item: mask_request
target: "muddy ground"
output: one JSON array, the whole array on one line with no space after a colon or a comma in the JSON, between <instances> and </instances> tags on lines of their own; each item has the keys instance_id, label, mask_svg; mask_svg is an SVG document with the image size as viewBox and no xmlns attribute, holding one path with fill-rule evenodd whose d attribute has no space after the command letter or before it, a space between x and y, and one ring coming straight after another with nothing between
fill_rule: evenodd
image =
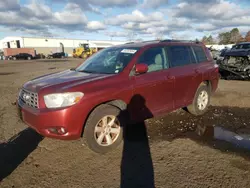
<instances>
[{"instance_id":1,"label":"muddy ground","mask_svg":"<svg viewBox=\"0 0 250 188\"><path fill-rule=\"evenodd\" d=\"M159 188L176 187L226 187L250 187L250 152L237 146L226 142L213 139L213 126L219 126L239 134L250 134L250 82L232 81L220 81L219 88L212 100L212 106L207 114L202 117L194 117L182 110L154 119L146 121L147 131L142 124L135 127L128 127L132 131L127 135L123 145L106 155L100 155L92 152L85 146L81 140L71 141L62 141L43 138L31 130L17 118L14 103L19 89L23 83L37 76L70 68L75 66L81 62L80 60L67 59L65 60L54 60L50 61L44 60L26 62L22 61L0 61L0 143L0 181L0 187L26 187L60 188L67 187L73 188L98 187L112 188L123 187L155 187ZM210 127L206 132L205 136L200 137L193 131L197 125Z\"/></svg>"}]
</instances>

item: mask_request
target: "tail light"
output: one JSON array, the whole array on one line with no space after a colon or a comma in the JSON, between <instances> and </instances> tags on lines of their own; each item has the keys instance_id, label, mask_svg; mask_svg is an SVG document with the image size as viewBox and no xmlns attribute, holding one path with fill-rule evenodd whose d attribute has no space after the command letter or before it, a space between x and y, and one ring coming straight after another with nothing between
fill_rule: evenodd
<instances>
[{"instance_id":1,"label":"tail light","mask_svg":"<svg viewBox=\"0 0 250 188\"><path fill-rule=\"evenodd\" d=\"M214 66L215 68L215 72L218 73L219 73L219 67L216 63Z\"/></svg>"}]
</instances>

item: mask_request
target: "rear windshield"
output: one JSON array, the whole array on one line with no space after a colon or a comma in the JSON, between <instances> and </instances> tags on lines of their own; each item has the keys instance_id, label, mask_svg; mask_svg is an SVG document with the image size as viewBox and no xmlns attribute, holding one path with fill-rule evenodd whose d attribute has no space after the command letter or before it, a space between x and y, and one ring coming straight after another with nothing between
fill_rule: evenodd
<instances>
[{"instance_id":1,"label":"rear windshield","mask_svg":"<svg viewBox=\"0 0 250 188\"><path fill-rule=\"evenodd\" d=\"M114 48L110 47L112 48L107 48L98 52L89 58L81 65L75 71L91 73L114 74L117 74L123 71L124 69L128 64L140 48Z\"/></svg>"}]
</instances>

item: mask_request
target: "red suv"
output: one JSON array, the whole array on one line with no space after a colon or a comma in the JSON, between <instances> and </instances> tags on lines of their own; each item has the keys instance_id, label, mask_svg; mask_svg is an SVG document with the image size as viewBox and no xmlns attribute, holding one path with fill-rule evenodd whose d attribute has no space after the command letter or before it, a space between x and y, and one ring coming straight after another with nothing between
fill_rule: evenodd
<instances>
[{"instance_id":1,"label":"red suv","mask_svg":"<svg viewBox=\"0 0 250 188\"><path fill-rule=\"evenodd\" d=\"M213 61L209 51L203 44L198 42L184 41L165 40L163 41L149 41L137 43L131 43L107 48L98 52L76 68L57 73L42 76L25 83L19 94L18 101L18 107L21 117L25 123L42 135L46 137L69 140L80 138L82 135L89 147L96 152L104 153L114 148L120 144L123 138L123 120L130 120L134 122L140 121L169 112L179 108L187 107L188 111L195 115L201 115L206 112L210 103L210 96L217 89L218 83L218 67Z\"/></svg>"}]
</instances>

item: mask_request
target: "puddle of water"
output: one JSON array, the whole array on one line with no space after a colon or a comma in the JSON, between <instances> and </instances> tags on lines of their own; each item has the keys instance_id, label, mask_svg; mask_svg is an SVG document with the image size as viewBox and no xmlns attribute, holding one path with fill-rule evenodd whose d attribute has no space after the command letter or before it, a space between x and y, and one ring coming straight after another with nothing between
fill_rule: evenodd
<instances>
[{"instance_id":1,"label":"puddle of water","mask_svg":"<svg viewBox=\"0 0 250 188\"><path fill-rule=\"evenodd\" d=\"M148 128L148 132L151 140L166 140L171 141L175 139L180 137L189 138L197 140L197 135L199 135L201 140L209 141L210 140L224 141L239 148L250 150L250 122L249 120L250 108L224 107L218 107L214 106L205 114L203 116L195 117L181 110L180 113L170 113L165 116L147 121ZM194 134L192 133L197 132Z\"/></svg>"},{"instance_id":2,"label":"puddle of water","mask_svg":"<svg viewBox=\"0 0 250 188\"><path fill-rule=\"evenodd\" d=\"M214 138L218 140L222 140L230 143L242 148L250 150L250 135L246 134L238 134L227 130L222 128L222 127L215 126L214 129Z\"/></svg>"}]
</instances>

